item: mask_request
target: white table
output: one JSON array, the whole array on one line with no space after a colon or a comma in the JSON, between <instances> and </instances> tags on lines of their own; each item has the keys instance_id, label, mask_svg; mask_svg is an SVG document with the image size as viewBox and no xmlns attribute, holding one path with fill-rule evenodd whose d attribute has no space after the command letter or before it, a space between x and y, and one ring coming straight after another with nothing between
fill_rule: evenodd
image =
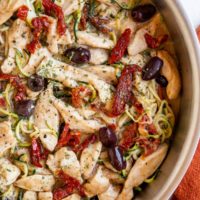
<instances>
[{"instance_id":1,"label":"white table","mask_svg":"<svg viewBox=\"0 0 200 200\"><path fill-rule=\"evenodd\" d=\"M176 0L182 3L185 9L188 14L188 15L192 21L193 24L196 29L200 24L200 0Z\"/></svg>"}]
</instances>

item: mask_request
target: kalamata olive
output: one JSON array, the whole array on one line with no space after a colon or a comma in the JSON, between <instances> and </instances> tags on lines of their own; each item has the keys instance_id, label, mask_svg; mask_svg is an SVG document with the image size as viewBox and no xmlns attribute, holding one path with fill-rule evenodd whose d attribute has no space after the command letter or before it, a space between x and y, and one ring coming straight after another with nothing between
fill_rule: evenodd
<instances>
[{"instance_id":1,"label":"kalamata olive","mask_svg":"<svg viewBox=\"0 0 200 200\"><path fill-rule=\"evenodd\" d=\"M167 87L168 83L167 79L164 77L164 76L160 75L156 77L156 82L163 87Z\"/></svg>"},{"instance_id":2,"label":"kalamata olive","mask_svg":"<svg viewBox=\"0 0 200 200\"><path fill-rule=\"evenodd\" d=\"M30 100L24 100L17 102L15 105L15 110L17 114L23 117L29 117L33 114L34 108L34 101Z\"/></svg>"},{"instance_id":3,"label":"kalamata olive","mask_svg":"<svg viewBox=\"0 0 200 200\"><path fill-rule=\"evenodd\" d=\"M101 129L100 127L99 134L99 138L103 145L107 147L111 147L115 146L117 142L117 138L115 133L112 131L113 130L107 127L102 127Z\"/></svg>"},{"instance_id":4,"label":"kalamata olive","mask_svg":"<svg viewBox=\"0 0 200 200\"><path fill-rule=\"evenodd\" d=\"M65 56L71 61L75 63L80 64L88 63L90 59L91 55L89 50L85 48L80 47L76 48L75 47L73 48L67 49L65 52Z\"/></svg>"},{"instance_id":5,"label":"kalamata olive","mask_svg":"<svg viewBox=\"0 0 200 200\"><path fill-rule=\"evenodd\" d=\"M108 153L110 160L111 163L113 167L119 171L120 171L126 168L126 162L123 156L123 154L121 148L118 146L116 146L108 149Z\"/></svg>"},{"instance_id":6,"label":"kalamata olive","mask_svg":"<svg viewBox=\"0 0 200 200\"><path fill-rule=\"evenodd\" d=\"M28 78L27 84L29 89L35 92L42 91L40 90L44 89L45 85L45 79L42 77L36 74L34 75L33 75Z\"/></svg>"},{"instance_id":7,"label":"kalamata olive","mask_svg":"<svg viewBox=\"0 0 200 200\"><path fill-rule=\"evenodd\" d=\"M152 58L151 58L149 62L144 66L142 74L142 79L145 80L151 80L157 77L158 76L161 69L163 65L163 61L159 58L158 57L154 57Z\"/></svg>"},{"instance_id":8,"label":"kalamata olive","mask_svg":"<svg viewBox=\"0 0 200 200\"><path fill-rule=\"evenodd\" d=\"M134 8L133 7L132 13L132 17L135 22L141 22L139 23L145 22L149 20L155 15L156 11L156 9L154 5L150 4L143 4L145 5L140 5Z\"/></svg>"}]
</instances>

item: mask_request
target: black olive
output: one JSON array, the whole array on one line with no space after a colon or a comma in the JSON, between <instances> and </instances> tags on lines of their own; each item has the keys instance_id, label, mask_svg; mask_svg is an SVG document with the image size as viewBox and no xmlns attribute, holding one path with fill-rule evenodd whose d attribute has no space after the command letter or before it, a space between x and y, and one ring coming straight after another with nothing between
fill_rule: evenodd
<instances>
[{"instance_id":1,"label":"black olive","mask_svg":"<svg viewBox=\"0 0 200 200\"><path fill-rule=\"evenodd\" d=\"M89 62L91 55L89 49L83 48L81 47L75 48L76 47L68 49L65 52L65 56L71 61L78 64L84 64Z\"/></svg>"},{"instance_id":2,"label":"black olive","mask_svg":"<svg viewBox=\"0 0 200 200\"><path fill-rule=\"evenodd\" d=\"M156 9L154 5L150 4L143 4L145 5L140 5L135 7L134 9L133 7L132 13L132 17L135 22L139 22L141 23L145 22L149 20L155 15L156 11Z\"/></svg>"},{"instance_id":3,"label":"black olive","mask_svg":"<svg viewBox=\"0 0 200 200\"><path fill-rule=\"evenodd\" d=\"M151 80L157 77L158 76L163 65L163 61L159 58L158 57L155 57L151 58L149 62L144 66L142 74L142 79L145 80Z\"/></svg>"},{"instance_id":4,"label":"black olive","mask_svg":"<svg viewBox=\"0 0 200 200\"><path fill-rule=\"evenodd\" d=\"M30 100L24 100L17 102L15 105L15 110L17 114L23 117L29 117L33 114L34 108L34 101Z\"/></svg>"},{"instance_id":5,"label":"black olive","mask_svg":"<svg viewBox=\"0 0 200 200\"><path fill-rule=\"evenodd\" d=\"M45 86L45 79L42 77L36 74L28 78L27 84L29 89L35 92L37 92L43 90Z\"/></svg>"},{"instance_id":6,"label":"black olive","mask_svg":"<svg viewBox=\"0 0 200 200\"><path fill-rule=\"evenodd\" d=\"M103 145L107 147L111 147L115 146L117 142L117 138L115 133L112 131L113 130L107 127L104 127L100 129L99 132L99 138Z\"/></svg>"},{"instance_id":7,"label":"black olive","mask_svg":"<svg viewBox=\"0 0 200 200\"><path fill-rule=\"evenodd\" d=\"M116 146L108 149L108 153L110 160L111 163L113 167L119 171L120 171L126 168L126 162L123 156L123 154L121 148L118 146Z\"/></svg>"},{"instance_id":8,"label":"black olive","mask_svg":"<svg viewBox=\"0 0 200 200\"><path fill-rule=\"evenodd\" d=\"M160 75L156 77L156 82L163 87L167 87L168 83L167 79L164 77L164 76Z\"/></svg>"}]
</instances>

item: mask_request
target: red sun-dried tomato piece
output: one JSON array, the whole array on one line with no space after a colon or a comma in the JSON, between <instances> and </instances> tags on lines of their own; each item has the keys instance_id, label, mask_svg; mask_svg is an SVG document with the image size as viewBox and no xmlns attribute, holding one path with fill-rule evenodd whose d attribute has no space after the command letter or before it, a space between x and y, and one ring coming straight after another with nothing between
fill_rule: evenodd
<instances>
[{"instance_id":1,"label":"red sun-dried tomato piece","mask_svg":"<svg viewBox=\"0 0 200 200\"><path fill-rule=\"evenodd\" d=\"M87 138L76 148L74 148L74 151L78 153L80 153L81 152L91 144L95 143L97 140L97 136L94 134L93 134Z\"/></svg>"},{"instance_id":2,"label":"red sun-dried tomato piece","mask_svg":"<svg viewBox=\"0 0 200 200\"><path fill-rule=\"evenodd\" d=\"M86 30L87 26L86 28L87 24L87 23L89 15L89 8L88 4L85 4L82 11L82 15L80 21L79 29L82 30Z\"/></svg>"},{"instance_id":3,"label":"red sun-dried tomato piece","mask_svg":"<svg viewBox=\"0 0 200 200\"><path fill-rule=\"evenodd\" d=\"M58 21L57 26L57 31L60 35L64 35L66 31L67 26L66 25L63 11L61 7L57 5L51 0L42 0L42 4L45 10L46 14L51 15L55 15L53 16L57 17Z\"/></svg>"},{"instance_id":4,"label":"red sun-dried tomato piece","mask_svg":"<svg viewBox=\"0 0 200 200\"><path fill-rule=\"evenodd\" d=\"M149 48L154 49L158 48L164 43L168 40L168 35L166 34L161 36L157 38L154 37L147 33L144 35L144 36L147 44Z\"/></svg>"},{"instance_id":5,"label":"red sun-dried tomato piece","mask_svg":"<svg viewBox=\"0 0 200 200\"><path fill-rule=\"evenodd\" d=\"M6 102L4 98L0 98L0 107L5 107L6 106Z\"/></svg>"},{"instance_id":6,"label":"red sun-dried tomato piece","mask_svg":"<svg viewBox=\"0 0 200 200\"><path fill-rule=\"evenodd\" d=\"M48 28L50 24L50 22L49 22L47 17L43 16L42 17L38 17L34 18L31 22L33 27L33 39L27 46L28 51L33 54L34 53L36 49L41 47L40 40L40 36L43 32L47 32L48 30Z\"/></svg>"},{"instance_id":7,"label":"red sun-dried tomato piece","mask_svg":"<svg viewBox=\"0 0 200 200\"><path fill-rule=\"evenodd\" d=\"M131 35L131 28L130 30L129 28L125 30L122 34L117 42L116 46L115 46L111 52L108 62L110 64L116 63L116 62L120 61L128 47L130 41Z\"/></svg>"},{"instance_id":8,"label":"red sun-dried tomato piece","mask_svg":"<svg viewBox=\"0 0 200 200\"><path fill-rule=\"evenodd\" d=\"M74 192L78 192L78 193L81 197L85 197L85 194L83 186L82 186L78 180L72 177L65 173L61 170L57 173L58 177L64 184L64 186L62 187L56 188L53 192L53 200L59 200L63 199L63 198L68 196Z\"/></svg>"},{"instance_id":9,"label":"red sun-dried tomato piece","mask_svg":"<svg viewBox=\"0 0 200 200\"><path fill-rule=\"evenodd\" d=\"M62 132L58 141L57 147L60 148L66 145L68 141L69 127L68 123L67 125L66 123Z\"/></svg>"},{"instance_id":10,"label":"red sun-dried tomato piece","mask_svg":"<svg viewBox=\"0 0 200 200\"><path fill-rule=\"evenodd\" d=\"M0 79L5 80L11 81L10 82L10 83L17 91L14 97L15 101L17 101L24 100L26 97L26 90L24 84L23 85L22 81L19 76L7 74L0 74Z\"/></svg>"},{"instance_id":11,"label":"red sun-dried tomato piece","mask_svg":"<svg viewBox=\"0 0 200 200\"><path fill-rule=\"evenodd\" d=\"M123 150L127 150L134 145L135 141L136 136L137 138L137 133L138 127L137 123L132 123L132 124L126 127L122 134L122 140L120 142L120 146L121 146Z\"/></svg>"},{"instance_id":12,"label":"red sun-dried tomato piece","mask_svg":"<svg viewBox=\"0 0 200 200\"><path fill-rule=\"evenodd\" d=\"M31 162L34 166L39 167L41 168L42 166L40 162L41 158L41 151L39 141L35 138L33 138L32 141L30 149L31 161Z\"/></svg>"},{"instance_id":13,"label":"red sun-dried tomato piece","mask_svg":"<svg viewBox=\"0 0 200 200\"><path fill-rule=\"evenodd\" d=\"M125 108L125 106L129 101L132 95L131 90L132 90L133 80L133 73L137 71L138 71L139 67L136 65L132 65L134 66L126 66L122 71L122 73L119 79L119 80L116 91L114 97L113 105L112 110L112 114L115 116L117 116L123 113Z\"/></svg>"},{"instance_id":14,"label":"red sun-dried tomato piece","mask_svg":"<svg viewBox=\"0 0 200 200\"><path fill-rule=\"evenodd\" d=\"M26 6L24 5L20 7L17 12L17 17L21 19L22 20L26 20L26 19L28 15L29 8Z\"/></svg>"}]
</instances>

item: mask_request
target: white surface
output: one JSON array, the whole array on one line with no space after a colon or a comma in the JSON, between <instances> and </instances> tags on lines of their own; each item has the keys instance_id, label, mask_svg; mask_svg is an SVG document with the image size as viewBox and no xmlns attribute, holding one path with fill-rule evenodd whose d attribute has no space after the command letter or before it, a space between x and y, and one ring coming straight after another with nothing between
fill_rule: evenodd
<instances>
[{"instance_id":1,"label":"white surface","mask_svg":"<svg viewBox=\"0 0 200 200\"><path fill-rule=\"evenodd\" d=\"M197 28L200 24L200 0L177 0L182 3L185 9L188 14L188 15L192 21L195 28Z\"/></svg>"}]
</instances>

